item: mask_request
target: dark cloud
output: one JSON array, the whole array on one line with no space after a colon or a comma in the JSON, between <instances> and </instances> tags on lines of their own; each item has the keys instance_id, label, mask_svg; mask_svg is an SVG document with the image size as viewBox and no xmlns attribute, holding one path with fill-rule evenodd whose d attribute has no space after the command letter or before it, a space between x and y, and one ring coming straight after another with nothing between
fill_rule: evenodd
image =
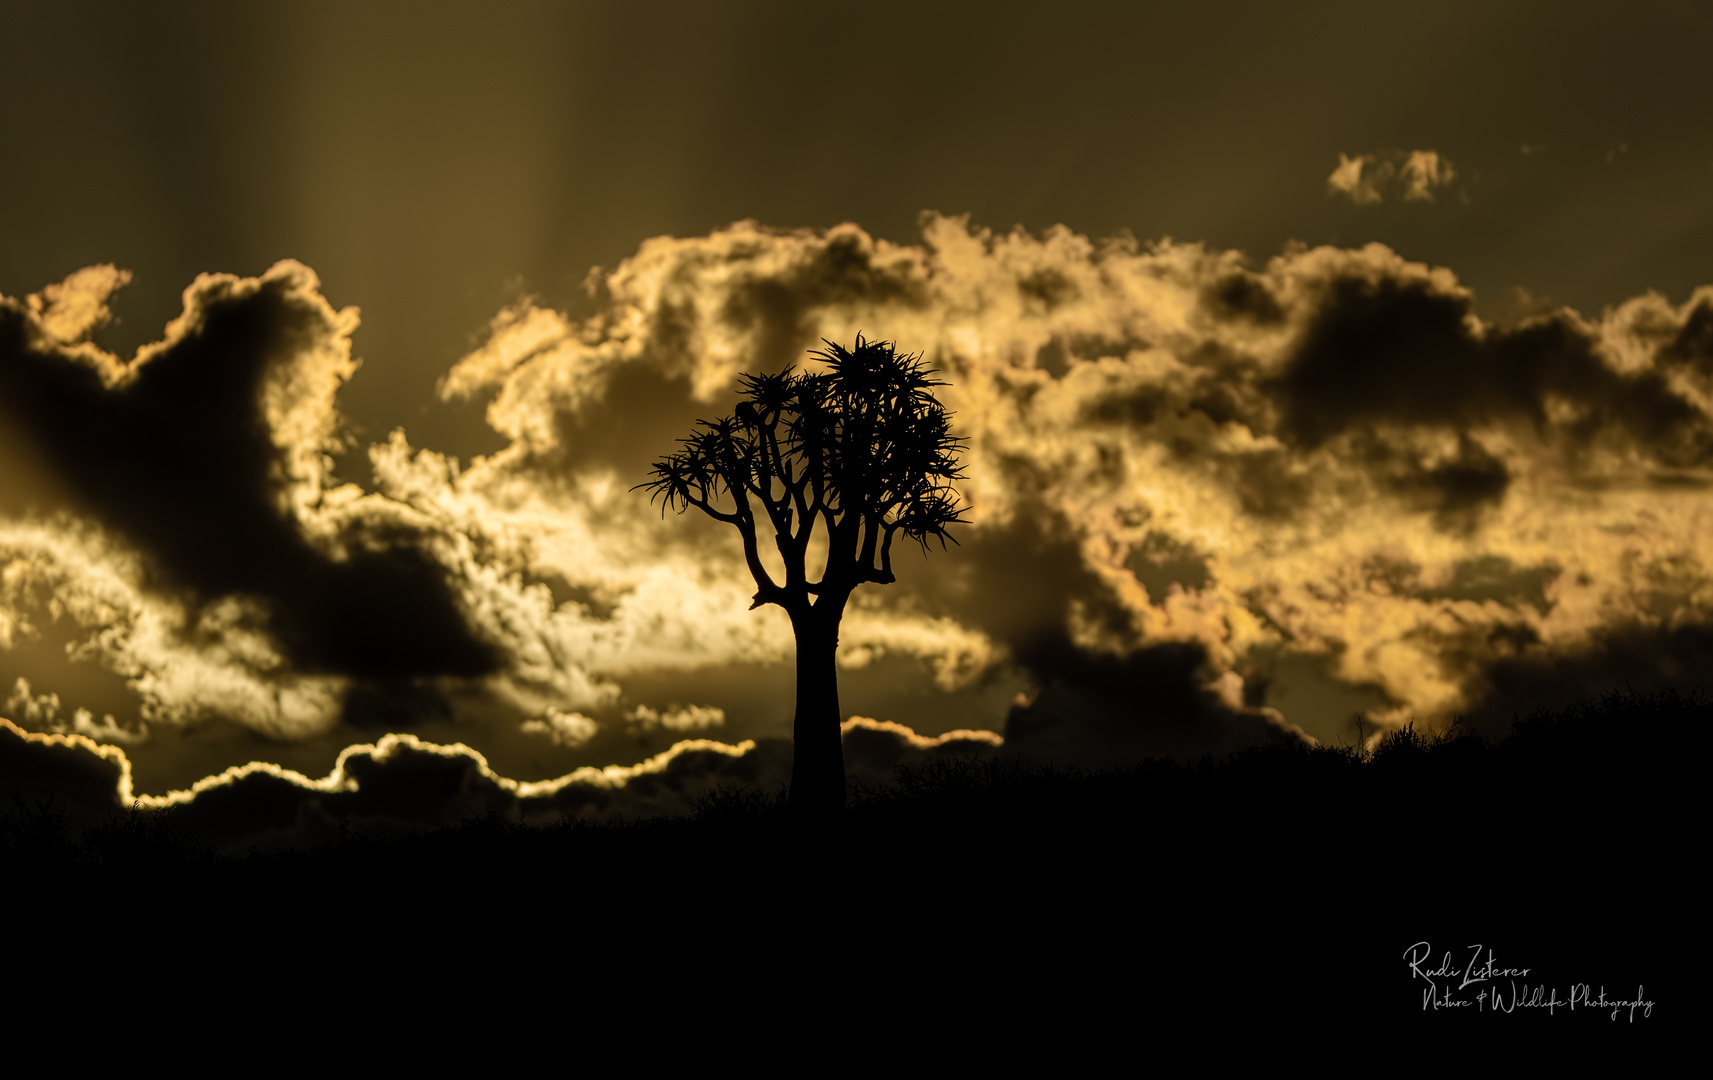
<instances>
[{"instance_id":1,"label":"dark cloud","mask_svg":"<svg viewBox=\"0 0 1713 1080\"><path fill-rule=\"evenodd\" d=\"M0 423L56 481L51 498L42 486L24 492L36 505L7 507L10 511L70 509L112 528L145 553L148 584L200 603L234 595L263 600L266 626L300 671L383 678L436 674L476 675L495 669L495 654L465 624L441 564L425 548L429 538L399 524L355 518L338 558L308 540L289 506L290 485L307 479L269 420L269 400L293 395L299 367L347 331L314 291L313 275L298 267L257 281L205 276L188 294L183 329L157 351L118 371L106 370L42 333L23 304L0 302Z\"/></svg>"},{"instance_id":2,"label":"dark cloud","mask_svg":"<svg viewBox=\"0 0 1713 1080\"><path fill-rule=\"evenodd\" d=\"M520 810L526 821L548 821L571 817L598 820L633 820L649 817L686 815L692 811L696 798L717 788L756 788L771 795L789 780L791 761L790 740L775 738L756 740L740 753L683 745L659 768L635 773L617 787L576 779L551 791L522 798Z\"/></svg>"},{"instance_id":3,"label":"dark cloud","mask_svg":"<svg viewBox=\"0 0 1713 1080\"><path fill-rule=\"evenodd\" d=\"M1125 641L1133 635L1127 610L1113 598L1105 583L1083 564L1074 531L1062 514L1040 503L1024 502L1009 524L987 526L967 534L955 552L938 559L933 572L905 579L931 616L947 615L1012 648L1027 645L1042 628L1064 628L1074 607Z\"/></svg>"},{"instance_id":4,"label":"dark cloud","mask_svg":"<svg viewBox=\"0 0 1713 1080\"><path fill-rule=\"evenodd\" d=\"M1312 504L1317 479L1299 460L1283 449L1269 449L1260 452L1235 455L1208 455L1207 459L1215 475L1236 497L1243 511L1265 521L1287 519Z\"/></svg>"},{"instance_id":5,"label":"dark cloud","mask_svg":"<svg viewBox=\"0 0 1713 1080\"><path fill-rule=\"evenodd\" d=\"M1014 652L1018 663L1035 676L1042 688L1030 703L1015 705L1006 717L1004 732L1007 750L1036 760L1104 769L1154 757L1221 753L1290 736L1258 713L1234 709L1207 685L1213 675L1205 647L1196 642L1174 642L1140 647L1119 656L1076 646L1063 632L1046 632Z\"/></svg>"},{"instance_id":6,"label":"dark cloud","mask_svg":"<svg viewBox=\"0 0 1713 1080\"><path fill-rule=\"evenodd\" d=\"M1668 376L1671 366L1696 368L1713 320L1703 304L1674 315L1655 303L1631 317L1634 342L1653 338L1663 362L1658 367L1615 359L1599 328L1564 310L1536 315L1515 325L1486 325L1475 317L1473 298L1448 275L1362 253L1330 251L1299 256L1310 270L1285 306L1266 277L1236 269L1208 279L1198 295L1203 338L1170 345L1176 362L1140 379L1127 364L1108 363L1085 374L1090 387L1077 406L1080 421L1164 444L1180 463L1202 471L1235 496L1245 512L1269 520L1287 520L1318 504L1371 496L1340 475L1350 463L1413 511L1428 513L1441 531L1470 534L1512 489L1518 443L1549 447L1577 472L1596 450L1638 451L1664 470L1692 469L1713 459L1713 425L1704 409ZM1219 436L1233 424L1282 439L1283 445L1229 447ZM1058 336L1037 351L1036 364L1066 367L1078 352ZM1244 324L1261 328L1261 353L1277 352L1277 360L1263 363L1230 337ZM1097 342L1090 355L1111 355L1113 342ZM1314 457L1322 450L1340 458L1336 464Z\"/></svg>"},{"instance_id":7,"label":"dark cloud","mask_svg":"<svg viewBox=\"0 0 1713 1080\"><path fill-rule=\"evenodd\" d=\"M1485 417L1495 411L1528 411L1538 406L1531 382L1521 372L1490 370L1484 363L1466 321L1469 314L1466 298L1439 292L1426 283L1389 278L1346 277L1331 281L1324 304L1310 322L1287 368L1273 385L1284 409L1283 430L1297 443L1312 447L1359 424L1385 420L1413 423L1457 423Z\"/></svg>"},{"instance_id":8,"label":"dark cloud","mask_svg":"<svg viewBox=\"0 0 1713 1080\"><path fill-rule=\"evenodd\" d=\"M1685 318L1681 328L1670 343L1660 351L1660 358L1668 364L1687 365L1692 367L1704 378L1713 379L1713 299L1703 298Z\"/></svg>"},{"instance_id":9,"label":"dark cloud","mask_svg":"<svg viewBox=\"0 0 1713 1080\"><path fill-rule=\"evenodd\" d=\"M367 680L355 684L347 691L341 704L340 720L357 731L380 731L419 730L430 724L451 722L453 718L453 708L444 689L424 680L393 678Z\"/></svg>"},{"instance_id":10,"label":"dark cloud","mask_svg":"<svg viewBox=\"0 0 1713 1080\"><path fill-rule=\"evenodd\" d=\"M1552 648L1523 637L1490 636L1465 643L1464 661L1471 688L1471 705L1462 715L1474 729L1489 734L1501 734L1513 718L1543 709L1558 709L1599 699L1601 695L1620 690L1641 694L1675 690L1685 693L1706 692L1713 684L1713 624L1702 619L1673 626L1635 622L1598 629L1587 643L1573 648ZM1661 740L1662 753L1669 753L1673 732L1631 733Z\"/></svg>"},{"instance_id":11,"label":"dark cloud","mask_svg":"<svg viewBox=\"0 0 1713 1080\"><path fill-rule=\"evenodd\" d=\"M215 849L233 852L313 847L347 837L391 837L496 816L506 821L546 824L567 820L627 821L692 814L699 799L719 789L750 789L769 796L781 790L790 776L792 748L788 738L761 738L735 746L695 740L681 743L637 766L620 770L582 769L550 781L520 784L496 774L482 755L462 745L441 745L393 734L373 743L346 748L330 776L317 780L277 766L252 763L200 781L191 791L147 800L173 829ZM76 737L29 734L0 720L0 799L21 798L29 808L51 805L67 812L67 826L72 835L110 820L130 796L128 763L122 752ZM1002 740L988 731L955 731L931 739L895 723L854 718L844 724L845 757L854 789L888 787L900 768L918 767L930 759L991 756Z\"/></svg>"},{"instance_id":12,"label":"dark cloud","mask_svg":"<svg viewBox=\"0 0 1713 1080\"><path fill-rule=\"evenodd\" d=\"M1310 450L1341 434L1370 425L1397 424L1458 429L1486 422L1520 422L1567 448L1586 448L1603 438L1627 438L1664 465L1681 466L1704 463L1713 455L1713 429L1701 409L1674 391L1656 369L1622 374L1602 360L1593 334L1564 313L1533 319L1515 327L1481 328L1473 318L1472 297L1422 278L1367 274L1334 275L1283 371L1268 387L1282 408L1281 434ZM1569 405L1575 418L1555 421L1549 404L1554 398Z\"/></svg>"},{"instance_id":13,"label":"dark cloud","mask_svg":"<svg viewBox=\"0 0 1713 1080\"><path fill-rule=\"evenodd\" d=\"M1054 337L1036 350L1034 360L1037 367L1055 379L1061 378L1067 373L1072 355L1062 338Z\"/></svg>"},{"instance_id":14,"label":"dark cloud","mask_svg":"<svg viewBox=\"0 0 1713 1080\"><path fill-rule=\"evenodd\" d=\"M901 769L919 769L931 760L955 759L962 761L988 759L1002 750L1003 741L989 731L952 731L935 738L926 738L899 724L854 717L843 724L843 749L848 783L855 789L880 790L892 785Z\"/></svg>"},{"instance_id":15,"label":"dark cloud","mask_svg":"<svg viewBox=\"0 0 1713 1080\"><path fill-rule=\"evenodd\" d=\"M1463 522L1471 522L1479 509L1500 502L1511 482L1511 473L1503 461L1491 453L1478 441L1465 433L1460 433L1456 454L1426 470L1422 477L1423 485L1432 492L1436 503L1435 512L1441 527L1449 529Z\"/></svg>"},{"instance_id":16,"label":"dark cloud","mask_svg":"<svg viewBox=\"0 0 1713 1080\"><path fill-rule=\"evenodd\" d=\"M83 737L26 733L8 720L0 719L0 808L17 800L28 807L50 806L66 814L66 823L73 828L95 824L122 808L122 795L128 794L130 777L125 756L114 747L101 747Z\"/></svg>"},{"instance_id":17,"label":"dark cloud","mask_svg":"<svg viewBox=\"0 0 1713 1080\"><path fill-rule=\"evenodd\" d=\"M689 814L697 798L717 787L777 790L790 775L790 740L772 739L736 748L687 743L633 770L616 783L597 770L584 770L553 782L521 785L496 775L478 753L460 745L437 745L391 735L375 744L346 749L330 779L314 780L274 766L250 764L200 782L190 796L151 801L162 806L167 823L198 841L224 851L313 847L346 836L390 837L497 815L505 820L544 824L568 819L627 820ZM0 798L17 789L23 797L82 808L74 827L96 824L120 808L118 764L97 755L94 744L50 745L0 725Z\"/></svg>"},{"instance_id":18,"label":"dark cloud","mask_svg":"<svg viewBox=\"0 0 1713 1080\"><path fill-rule=\"evenodd\" d=\"M676 441L687 436L697 420L720 410L694 399L686 376L668 373L648 364L628 364L608 374L590 400L577 409L567 409L556 415L557 441L551 450L535 456L528 465L541 477L551 480L569 478L571 470L609 467L626 482L642 483L655 461L675 447Z\"/></svg>"},{"instance_id":19,"label":"dark cloud","mask_svg":"<svg viewBox=\"0 0 1713 1080\"><path fill-rule=\"evenodd\" d=\"M1021 276L1018 280L1018 289L1027 306L1035 309L1040 314L1049 314L1063 305L1079 298L1080 292L1075 283L1062 271L1049 267Z\"/></svg>"},{"instance_id":20,"label":"dark cloud","mask_svg":"<svg viewBox=\"0 0 1713 1080\"><path fill-rule=\"evenodd\" d=\"M1546 590L1564 572L1560 566L1550 562L1532 566L1518 566L1507 557L1487 555L1462 560L1453 564L1449 580L1435 587L1419 584L1420 567L1410 563L1390 563L1373 559L1365 569L1392 591L1429 601L1443 600L1484 602L1493 601L1512 606L1527 605L1544 616L1552 609Z\"/></svg>"},{"instance_id":21,"label":"dark cloud","mask_svg":"<svg viewBox=\"0 0 1713 1080\"><path fill-rule=\"evenodd\" d=\"M1102 578L1084 564L1071 523L1048 507L1027 503L1008 525L974 531L943 570L917 586L932 613L943 611L1001 642L1038 691L1030 701L1011 708L1003 726L1006 749L1044 760L1094 767L1116 766L1153 755L1216 753L1264 740L1277 731L1261 715L1232 708L1205 685L1215 676L1203 645L1193 642L1142 642L1131 613ZM1131 559L1143 568L1151 596L1164 597L1172 583L1195 589L1208 583L1206 564L1183 545L1153 533ZM1100 645L1078 645L1070 634L1074 622L1099 639Z\"/></svg>"},{"instance_id":22,"label":"dark cloud","mask_svg":"<svg viewBox=\"0 0 1713 1080\"><path fill-rule=\"evenodd\" d=\"M1168 413L1182 407L1181 395L1167 386L1145 385L1095 398L1082 408L1082 418L1089 421L1107 424L1121 424L1137 427L1146 427Z\"/></svg>"},{"instance_id":23,"label":"dark cloud","mask_svg":"<svg viewBox=\"0 0 1713 1080\"><path fill-rule=\"evenodd\" d=\"M1154 531L1147 534L1143 544L1134 551L1125 565L1148 591L1151 600L1157 600L1166 596L1172 586L1177 585L1187 590L1201 590L1212 580L1206 559L1190 546L1161 532Z\"/></svg>"},{"instance_id":24,"label":"dark cloud","mask_svg":"<svg viewBox=\"0 0 1713 1080\"><path fill-rule=\"evenodd\" d=\"M1478 523L1483 510L1499 505L1512 481L1511 472L1506 463L1467 432L1459 433L1456 451L1435 461L1390 443L1370 431L1353 436L1352 443L1360 461L1382 484L1411 508L1431 513L1441 531L1470 533Z\"/></svg>"},{"instance_id":25,"label":"dark cloud","mask_svg":"<svg viewBox=\"0 0 1713 1080\"><path fill-rule=\"evenodd\" d=\"M1236 271L1209 284L1203 291L1202 300L1205 307L1219 319L1243 319L1264 325L1273 325L1283 322L1286 311L1259 275L1243 271Z\"/></svg>"}]
</instances>

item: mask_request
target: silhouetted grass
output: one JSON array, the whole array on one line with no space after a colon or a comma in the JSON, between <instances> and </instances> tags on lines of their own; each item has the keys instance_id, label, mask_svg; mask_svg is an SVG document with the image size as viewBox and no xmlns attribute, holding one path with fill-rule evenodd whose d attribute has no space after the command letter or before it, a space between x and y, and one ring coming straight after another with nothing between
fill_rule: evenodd
<instances>
[{"instance_id":1,"label":"silhouetted grass","mask_svg":"<svg viewBox=\"0 0 1713 1080\"><path fill-rule=\"evenodd\" d=\"M1407 727L1368 750L1284 742L1182 765L1159 760L1101 773L1030 764L1003 755L929 761L883 788L855 790L851 808L836 825L806 825L789 813L783 792L718 788L699 798L691 816L620 824L522 825L493 815L386 841L349 836L315 850L215 856L157 814L124 814L73 839L52 804L17 801L0 812L0 858L12 904L100 923L108 897L194 936L194 909L243 913L232 940L374 941L415 941L572 963L678 965L792 962L804 949L831 948L843 964L871 973L884 957L916 956L889 976L897 994L921 997L953 970L965 1004L985 984L1046 996L1031 1009L1108 1008L1092 987L1115 973L1130 981L1126 1000L1167 1008L1241 984L1275 986L1271 999L1242 1005L1281 1013L1338 992L1419 1021L1397 954L1413 942L1494 943L1504 957L1580 977L1647 978L1664 993L1688 971L1660 970L1685 922L1690 870L1705 844L1701 789L1690 781L1713 709L1701 697L1619 694L1568 711L1520 717L1501 741L1454 729L1433 738ZM1273 974L1297 989L1281 999Z\"/></svg>"},{"instance_id":2,"label":"silhouetted grass","mask_svg":"<svg viewBox=\"0 0 1713 1080\"><path fill-rule=\"evenodd\" d=\"M1265 847L1298 830L1309 847L1344 844L1367 850L1397 845L1406 835L1458 836L1504 845L1507 834L1545 843L1604 835L1641 811L1621 809L1629 799L1661 811L1688 796L1676 781L1713 708L1701 699L1664 695L1619 694L1564 712L1518 718L1507 737L1494 743L1455 729L1430 738L1411 727L1385 736L1372 751L1284 742L1184 764L1159 759L1100 773L1024 762L1002 754L963 759L931 759L920 767L900 769L886 788L857 788L842 823L807 835L787 811L784 791L721 788L700 795L690 816L625 823L518 824L493 814L472 817L458 826L385 840L350 837L312 851L216 856L173 825L166 811L128 811L74 839L51 800L0 806L0 857L9 863L134 873L153 867L195 868L238 877L276 865L360 866L454 859L499 864L509 859L620 859L654 850L690 858L700 846L865 849L877 845L933 850L953 839L1015 847L1041 837L1058 846L1123 842L1184 847L1219 838ZM1555 808L1537 804L1543 798L1572 800Z\"/></svg>"}]
</instances>

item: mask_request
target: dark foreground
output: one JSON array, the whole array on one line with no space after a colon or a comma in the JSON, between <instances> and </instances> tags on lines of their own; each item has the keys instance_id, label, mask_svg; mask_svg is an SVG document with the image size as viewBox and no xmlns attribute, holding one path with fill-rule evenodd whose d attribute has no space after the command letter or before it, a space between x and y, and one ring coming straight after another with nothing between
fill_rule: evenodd
<instances>
[{"instance_id":1,"label":"dark foreground","mask_svg":"<svg viewBox=\"0 0 1713 1080\"><path fill-rule=\"evenodd\" d=\"M1576 711L1521 720L1503 742L1395 735L1372 754L1280 744L1223 761L1084 774L989 761L938 763L884 791L861 793L840 822L809 828L792 819L777 794L715 792L692 819L532 828L487 819L402 840L350 840L315 852L217 858L155 816L129 815L73 841L57 830L50 807L14 805L4 819L0 879L16 942L7 980L37 996L176 994L264 1021L295 1001L294 1025L489 1015L535 1038L601 1042L623 1024L664 1042L746 1031L754 1055L793 1032L821 1030L844 1066L880 1068L898 1032L935 1032L944 1053L1052 1052L1067 1069L1094 1046L1222 1054L1264 1029L1322 1047L1333 1033L1397 1032L1410 1042L1476 1035L1553 1050L1599 1041L1642 1054L1668 1029L1697 1024L1699 865L1706 861L1705 790L1697 781L1713 705L1673 695L1615 696Z\"/></svg>"}]
</instances>

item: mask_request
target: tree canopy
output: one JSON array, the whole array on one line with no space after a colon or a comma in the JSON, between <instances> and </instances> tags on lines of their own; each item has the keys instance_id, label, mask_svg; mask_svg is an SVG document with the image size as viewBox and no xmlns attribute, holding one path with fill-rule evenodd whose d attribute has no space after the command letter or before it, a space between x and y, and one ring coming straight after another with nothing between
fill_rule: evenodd
<instances>
[{"instance_id":1,"label":"tree canopy","mask_svg":"<svg viewBox=\"0 0 1713 1080\"><path fill-rule=\"evenodd\" d=\"M957 459L965 440L951 434L950 415L931 393L939 382L918 354L900 354L890 342L871 342L858 335L852 350L823 339L826 347L811 354L824 361L825 371L800 372L789 366L777 374L742 375L743 396L731 417L700 421L680 450L654 465L651 481L637 486L681 513L692 506L741 530L746 560L758 586L752 608L775 602L796 617L812 605L811 597L836 594L839 605L860 583L893 583L891 548L898 533L926 548L930 539L955 542L947 527L966 522L953 483L965 475ZM785 582L776 582L761 561L758 545L758 522L771 525L785 565ZM804 563L816 521L825 523L829 544L827 564L818 580L809 581Z\"/></svg>"}]
</instances>

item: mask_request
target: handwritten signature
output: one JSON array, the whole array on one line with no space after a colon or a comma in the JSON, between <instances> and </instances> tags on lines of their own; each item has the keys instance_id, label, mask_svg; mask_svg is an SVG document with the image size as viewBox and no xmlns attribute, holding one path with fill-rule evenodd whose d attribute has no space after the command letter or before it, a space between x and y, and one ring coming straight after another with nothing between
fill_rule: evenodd
<instances>
[{"instance_id":1,"label":"handwritten signature","mask_svg":"<svg viewBox=\"0 0 1713 1080\"><path fill-rule=\"evenodd\" d=\"M1427 985L1422 991L1423 1011L1471 1009L1509 1013L1522 1009L1545 1008L1550 1016L1561 1007L1573 1012L1579 1007L1589 1010L1606 1009L1614 1022L1626 1008L1633 1024L1638 1008L1644 1018L1651 1017L1654 1001L1645 998L1640 984L1633 999L1608 998L1603 986L1596 991L1591 984L1579 983L1572 985L1567 999L1561 998L1555 988L1541 984L1517 983L1530 974L1530 967L1515 968L1499 965L1492 948L1487 949L1484 961L1481 943L1469 947L1469 960L1458 964L1450 950L1445 951L1437 966L1432 966L1433 949L1428 941L1420 941L1407 948L1403 955L1412 979L1421 978ZM1474 993L1464 996L1462 992L1476 986Z\"/></svg>"}]
</instances>

